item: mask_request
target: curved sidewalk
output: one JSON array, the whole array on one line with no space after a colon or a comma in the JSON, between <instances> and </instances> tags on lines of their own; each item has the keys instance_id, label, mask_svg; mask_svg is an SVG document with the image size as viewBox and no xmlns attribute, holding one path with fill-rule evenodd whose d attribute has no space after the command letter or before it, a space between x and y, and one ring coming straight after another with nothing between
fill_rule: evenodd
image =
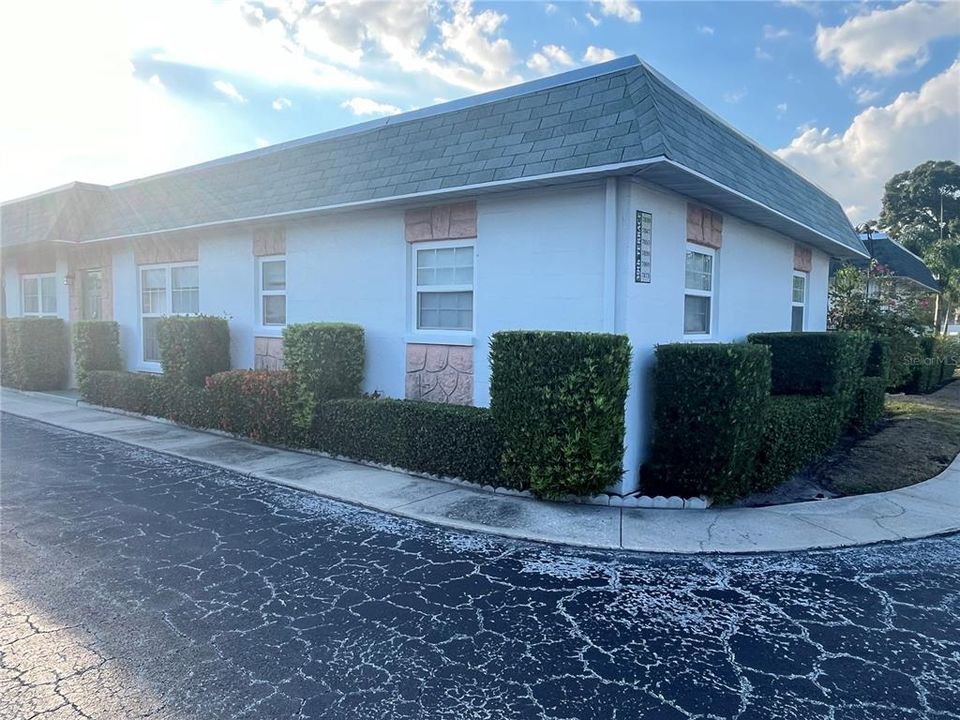
<instances>
[{"instance_id":1,"label":"curved sidewalk","mask_svg":"<svg viewBox=\"0 0 960 720\"><path fill-rule=\"evenodd\" d=\"M888 492L771 507L694 510L643 509L545 502L294 451L281 450L213 433L187 429L170 423L88 407L67 399L3 389L0 399L0 410L10 414L195 461L338 500L459 530L478 531L521 539L594 548L665 553L747 553L847 547L882 542L926 537L960 530L960 455L939 476L916 485Z\"/></svg>"}]
</instances>

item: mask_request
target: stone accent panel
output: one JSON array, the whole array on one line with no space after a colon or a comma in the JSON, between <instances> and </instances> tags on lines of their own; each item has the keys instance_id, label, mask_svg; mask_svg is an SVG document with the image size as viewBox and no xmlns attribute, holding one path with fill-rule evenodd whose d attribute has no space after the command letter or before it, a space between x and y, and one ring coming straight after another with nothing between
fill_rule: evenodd
<instances>
[{"instance_id":1,"label":"stone accent panel","mask_svg":"<svg viewBox=\"0 0 960 720\"><path fill-rule=\"evenodd\" d=\"M794 253L794 271L811 272L812 268L812 249L808 247L799 244L795 244Z\"/></svg>"},{"instance_id":2,"label":"stone accent panel","mask_svg":"<svg viewBox=\"0 0 960 720\"><path fill-rule=\"evenodd\" d=\"M286 255L286 244L285 229L282 225L255 229L253 239L253 254L258 257L263 256L282 255Z\"/></svg>"},{"instance_id":3,"label":"stone accent panel","mask_svg":"<svg viewBox=\"0 0 960 720\"><path fill-rule=\"evenodd\" d=\"M152 237L141 238L134 240L134 248L135 264L140 265L198 261L198 239L194 237L183 237L177 238L156 236Z\"/></svg>"},{"instance_id":4,"label":"stone accent panel","mask_svg":"<svg viewBox=\"0 0 960 720\"><path fill-rule=\"evenodd\" d=\"M56 270L56 254L54 249L48 247L31 249L17 256L17 270L19 274L39 274L54 273Z\"/></svg>"},{"instance_id":5,"label":"stone accent panel","mask_svg":"<svg viewBox=\"0 0 960 720\"><path fill-rule=\"evenodd\" d=\"M720 249L722 242L723 216L706 208L688 203L687 208L687 241L715 249Z\"/></svg>"},{"instance_id":6,"label":"stone accent panel","mask_svg":"<svg viewBox=\"0 0 960 720\"><path fill-rule=\"evenodd\" d=\"M473 347L451 345L411 344L406 345L406 372L405 395L407 399L411 399L463 405L470 405L473 401Z\"/></svg>"},{"instance_id":7,"label":"stone accent panel","mask_svg":"<svg viewBox=\"0 0 960 720\"><path fill-rule=\"evenodd\" d=\"M413 209L405 211L405 238L407 242L475 238L477 234L477 214L475 200L461 203Z\"/></svg>"},{"instance_id":8,"label":"stone accent panel","mask_svg":"<svg viewBox=\"0 0 960 720\"><path fill-rule=\"evenodd\" d=\"M279 337L255 337L255 352L254 369L259 370L280 370L285 369L283 353L283 340Z\"/></svg>"}]
</instances>

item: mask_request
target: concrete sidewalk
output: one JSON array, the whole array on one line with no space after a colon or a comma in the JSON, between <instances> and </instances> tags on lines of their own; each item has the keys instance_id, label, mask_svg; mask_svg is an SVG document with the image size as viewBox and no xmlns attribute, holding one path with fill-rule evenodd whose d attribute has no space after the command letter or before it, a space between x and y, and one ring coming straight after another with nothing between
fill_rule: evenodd
<instances>
[{"instance_id":1,"label":"concrete sidewalk","mask_svg":"<svg viewBox=\"0 0 960 720\"><path fill-rule=\"evenodd\" d=\"M847 547L886 541L921 538L960 530L960 456L936 478L904 489L868 495L772 507L695 510L642 509L546 502L486 491L294 451L281 450L215 434L76 404L72 399L2 389L0 410L9 414L195 461L334 499L459 530L487 532L515 538L586 547L664 553L741 553Z\"/></svg>"}]
</instances>

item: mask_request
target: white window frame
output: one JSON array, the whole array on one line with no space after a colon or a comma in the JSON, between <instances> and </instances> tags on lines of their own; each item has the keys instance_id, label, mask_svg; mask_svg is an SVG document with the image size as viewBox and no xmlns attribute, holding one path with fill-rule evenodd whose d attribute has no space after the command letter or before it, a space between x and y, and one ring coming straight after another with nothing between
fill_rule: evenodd
<instances>
[{"instance_id":1,"label":"white window frame","mask_svg":"<svg viewBox=\"0 0 960 720\"><path fill-rule=\"evenodd\" d=\"M454 342L472 339L476 328L476 289L477 261L476 244L474 240L445 240L443 241L430 241L411 243L411 317L412 335L422 339L437 338L449 338ZM473 256L473 281L469 284L433 285L418 286L417 267L417 251L443 248L470 248ZM472 324L470 329L419 328L419 296L420 292L440 293L445 292L471 292L471 307Z\"/></svg>"},{"instance_id":2,"label":"white window frame","mask_svg":"<svg viewBox=\"0 0 960 720\"><path fill-rule=\"evenodd\" d=\"M79 285L79 298L80 310L79 314L81 320L102 320L104 307L103 302L103 294L104 272L103 268L85 268L78 271L74 279ZM89 286L88 279L91 273L98 273L100 277L100 290L99 303L100 307L97 319L88 317L90 313L88 305L89 295L88 296Z\"/></svg>"},{"instance_id":3,"label":"white window frame","mask_svg":"<svg viewBox=\"0 0 960 720\"><path fill-rule=\"evenodd\" d=\"M683 301L681 305L681 328L683 340L709 340L715 337L717 320L717 291L718 269L718 254L715 249L693 243L686 243L684 248L683 261ZM706 291L686 288L686 255L689 251L712 257L711 266L711 291ZM709 326L707 333L686 333L684 328L685 324L685 299L688 296L706 297L710 299L710 308L708 320Z\"/></svg>"},{"instance_id":4,"label":"white window frame","mask_svg":"<svg viewBox=\"0 0 960 720\"><path fill-rule=\"evenodd\" d=\"M279 255L258 256L256 266L256 288L257 294L256 305L256 324L258 331L266 334L280 336L284 327L286 327L289 310L288 296L287 263L287 258L285 254ZM263 290L263 263L284 261L284 290ZM264 296L285 296L285 322L281 324L265 324L264 319Z\"/></svg>"},{"instance_id":5,"label":"white window frame","mask_svg":"<svg viewBox=\"0 0 960 720\"><path fill-rule=\"evenodd\" d=\"M790 319L791 331L793 331L793 308L800 307L803 309L803 316L800 331L805 331L807 327L807 318L808 314L807 310L809 293L809 273L801 271L794 271L791 277L791 284L790 288L791 298L791 314ZM802 302L798 302L793 299L793 279L798 277L802 278L804 282L804 296Z\"/></svg>"},{"instance_id":6,"label":"white window frame","mask_svg":"<svg viewBox=\"0 0 960 720\"><path fill-rule=\"evenodd\" d=\"M56 273L41 273L39 274L27 274L21 275L21 316L26 317L59 317L58 289L56 279ZM37 280L37 288L38 308L38 312L27 312L25 309L25 290L26 280ZM52 278L54 281L54 289L53 293L55 310L51 313L43 311L43 279Z\"/></svg>"},{"instance_id":7,"label":"white window frame","mask_svg":"<svg viewBox=\"0 0 960 720\"><path fill-rule=\"evenodd\" d=\"M144 357L144 342L143 319L148 318L160 318L170 316L194 316L199 314L199 266L197 261L190 261L186 262L137 265L138 337L138 356L140 369L155 372L162 372L161 362L147 361ZM198 271L198 313L172 313L172 269L181 267L196 267ZM165 312L148 314L143 312L143 297L142 276L144 270L165 270L166 275L165 290Z\"/></svg>"}]
</instances>

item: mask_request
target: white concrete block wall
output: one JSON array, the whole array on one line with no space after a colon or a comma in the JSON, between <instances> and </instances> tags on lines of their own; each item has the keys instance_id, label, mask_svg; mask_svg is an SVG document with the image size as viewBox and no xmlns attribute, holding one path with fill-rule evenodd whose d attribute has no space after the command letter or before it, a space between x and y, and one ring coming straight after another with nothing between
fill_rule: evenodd
<instances>
[{"instance_id":1,"label":"white concrete block wall","mask_svg":"<svg viewBox=\"0 0 960 720\"><path fill-rule=\"evenodd\" d=\"M201 314L227 318L230 331L230 354L232 366L236 368L248 368L253 366L255 309L256 298L255 293L256 264L252 252L252 232L248 230L238 230L227 233L219 234L201 239L198 249L199 304Z\"/></svg>"}]
</instances>

